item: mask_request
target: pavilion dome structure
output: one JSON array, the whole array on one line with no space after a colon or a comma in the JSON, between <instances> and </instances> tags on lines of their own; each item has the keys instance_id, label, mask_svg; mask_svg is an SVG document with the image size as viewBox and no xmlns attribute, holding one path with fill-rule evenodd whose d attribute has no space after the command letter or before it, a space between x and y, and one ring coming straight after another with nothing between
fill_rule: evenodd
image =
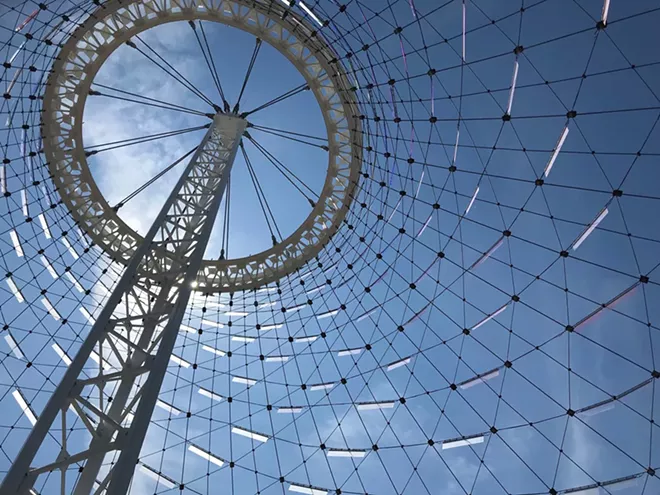
<instances>
[{"instance_id":1,"label":"pavilion dome structure","mask_svg":"<svg viewBox=\"0 0 660 495\"><path fill-rule=\"evenodd\" d=\"M660 6L653 0L1 0L0 5L0 431L0 495L176 494L287 495L648 495L660 492L660 318Z\"/></svg>"}]
</instances>

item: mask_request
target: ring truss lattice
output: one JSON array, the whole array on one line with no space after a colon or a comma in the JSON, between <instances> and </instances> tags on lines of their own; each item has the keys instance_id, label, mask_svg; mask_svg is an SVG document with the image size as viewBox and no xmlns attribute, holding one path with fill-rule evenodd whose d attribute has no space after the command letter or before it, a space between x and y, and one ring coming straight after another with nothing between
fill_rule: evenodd
<instances>
[{"instance_id":1,"label":"ring truss lattice","mask_svg":"<svg viewBox=\"0 0 660 495\"><path fill-rule=\"evenodd\" d=\"M309 216L296 232L269 250L253 257L234 260L206 261L200 271L198 282L200 290L223 291L249 289L277 280L315 256L341 223L350 204L353 187L358 178L361 155L361 134L356 121L356 104L346 75L337 64L330 66L336 56L323 40L293 16L282 19L283 6L266 2L249 2L209 1L200 3L190 0L171 0L164 2L154 0L149 2L109 2L100 13L102 18L91 17L76 30L62 48L55 62L44 93L44 152L61 196L78 222L96 243L118 260L127 263L143 239L124 222L99 192L88 166L82 131L83 111L94 77L104 62L118 46L144 31L167 22L199 20L218 22L246 31L274 46L300 71L321 107L328 134L328 172L322 192Z\"/></svg>"},{"instance_id":2,"label":"ring truss lattice","mask_svg":"<svg viewBox=\"0 0 660 495\"><path fill-rule=\"evenodd\" d=\"M189 305L133 481L133 493L214 493L220 487L235 494L579 494L646 495L660 491L658 364L660 232L659 215L660 72L657 52L660 11L654 1L509 0L352 2L256 2L316 28L349 80L338 93L350 96L362 137L360 175L343 222L311 261L268 285L229 294L197 292ZM72 34L103 6L101 1L31 3L1 4L0 74L6 95L0 106L0 142L3 152L0 245L5 278L0 291L2 334L0 361L0 473L6 471L124 267L79 228L51 177L39 124L49 91L49 71ZM59 493L59 472L40 477L37 493ZM84 421L71 413L67 438L86 438ZM43 448L58 452L60 431ZM76 480L77 466L66 479Z\"/></svg>"}]
</instances>

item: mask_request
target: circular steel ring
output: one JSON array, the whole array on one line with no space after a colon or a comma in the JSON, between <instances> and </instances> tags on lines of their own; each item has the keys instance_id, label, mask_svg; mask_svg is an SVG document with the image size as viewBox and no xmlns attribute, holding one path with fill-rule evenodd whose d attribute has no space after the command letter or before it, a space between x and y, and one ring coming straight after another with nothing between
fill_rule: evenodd
<instances>
[{"instance_id":1,"label":"circular steel ring","mask_svg":"<svg viewBox=\"0 0 660 495\"><path fill-rule=\"evenodd\" d=\"M143 238L123 221L103 197L90 172L82 142L82 120L86 99L95 76L104 62L121 44L149 28L175 21L204 20L221 23L243 30L267 42L285 56L302 74L319 104L327 130L329 156L328 171L321 194L311 213L294 233L272 248L252 256L228 260L204 260L197 278L197 290L207 292L228 292L251 289L273 282L294 271L316 256L338 229L348 211L359 176L362 157L362 138L355 94L347 77L333 51L318 32L310 29L306 21L274 3L239 0L174 0L163 2L153 0L115 1L104 4L72 33L55 60L44 94L42 131L44 152L56 187L75 220L110 257L124 264L128 262Z\"/></svg>"}]
</instances>

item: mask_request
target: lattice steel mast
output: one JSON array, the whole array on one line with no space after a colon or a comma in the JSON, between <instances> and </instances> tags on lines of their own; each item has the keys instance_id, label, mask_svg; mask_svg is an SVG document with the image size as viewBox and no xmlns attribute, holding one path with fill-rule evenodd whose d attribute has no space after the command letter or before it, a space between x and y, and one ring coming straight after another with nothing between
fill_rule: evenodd
<instances>
[{"instance_id":1,"label":"lattice steel mast","mask_svg":"<svg viewBox=\"0 0 660 495\"><path fill-rule=\"evenodd\" d=\"M219 113L215 117L207 133L129 264L77 354L46 406L0 487L0 494L28 494L40 474L61 469L62 493L66 493L66 469L75 463L85 466L73 494L101 493L106 487L108 494L126 494L138 458L193 285L203 257L246 123L241 117ZM71 407L92 434L88 448L70 453L67 448L67 412ZM62 449L52 462L33 467L35 456L45 457L40 448L48 434L61 435ZM95 486L106 454L116 452L113 466ZM94 352L98 354L98 375L89 377L84 370ZM114 471L122 472L122 476L111 476ZM62 423L54 423L59 414Z\"/></svg>"}]
</instances>

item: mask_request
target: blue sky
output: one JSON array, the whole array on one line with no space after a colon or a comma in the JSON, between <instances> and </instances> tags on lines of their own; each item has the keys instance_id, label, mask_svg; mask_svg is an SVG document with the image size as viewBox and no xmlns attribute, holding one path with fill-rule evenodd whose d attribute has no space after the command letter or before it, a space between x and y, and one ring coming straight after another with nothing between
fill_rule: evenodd
<instances>
[{"instance_id":1,"label":"blue sky","mask_svg":"<svg viewBox=\"0 0 660 495\"><path fill-rule=\"evenodd\" d=\"M178 416L157 407L141 460L194 493L210 493L219 485L234 493L284 493L292 483L351 493L521 494L568 490L659 468L655 379L595 414L566 415L623 393L651 379L658 343L658 180L660 73L656 54L658 14L654 1L612 1L607 30L595 32L603 2L562 0L534 2L482 0L466 2L466 64L462 63L462 3L400 2L351 2L343 14L331 0L309 4L321 19L333 19L320 33L332 44L360 89L356 92L372 152L365 151L360 191L344 226L320 256L323 265L304 278L293 274L281 282L283 292L235 293L232 309L248 316L227 316L229 295L193 299L183 323L203 334L182 331L174 353L197 369L171 364L160 397L181 412ZM60 239L72 222L61 205L51 211L46 194L25 175L20 131L1 130L10 196L2 200L1 259L27 300L19 304L5 282L2 286L0 314L25 356L1 349L0 399L3 409L0 472L5 471L30 427L11 393L19 387L37 414L66 367L51 347L55 342L73 356L89 326L78 307L96 312L117 275L101 272L110 262L95 249L83 254L85 239L67 235L80 258L75 259ZM203 131L105 152L90 158L90 171L112 205L197 144ZM84 147L205 124L208 119L97 96L88 98L84 119ZM113 54L94 82L206 112L211 108L125 45ZM232 174L230 256L242 256L266 249L272 243L242 157L237 159ZM175 23L155 28L141 37L215 102L219 97L189 24ZM254 38L233 28L204 23L224 92L234 104L254 46ZM283 236L290 235L311 210L305 199L250 145L245 145ZM300 75L274 48L263 44L240 107L251 109L303 83ZM308 91L255 114L250 123L316 136L325 132L320 110ZM327 171L326 151L251 130L253 136L317 192ZM182 169L181 164L120 210L126 222L143 235ZM643 495L659 491L659 477L643 475L631 486L601 487L600 493ZM19 43L7 31L33 10L27 5L21 13L2 16L2 56L11 57ZM45 210L54 238L46 239L38 221L25 223L19 190L28 190L31 215ZM68 265L90 295L80 294L64 276L54 279L43 266L39 248L61 276ZM176 493L142 474L136 474L132 493ZM237 466L211 467L187 450L192 443ZM509 100L516 46L522 46L510 122L501 120ZM642 274L650 279L577 329L577 323L636 284ZM444 440L486 433L483 443L443 450ZM364 458L328 457L320 446L367 451ZM606 206L609 214L577 250L571 247ZM56 322L41 304L40 289L48 287L47 297L69 323ZM565 126L570 131L548 177L542 175ZM233 425L272 437L262 444L230 432ZM208 259L220 255L221 218L206 253ZM392 409L357 411L355 402L395 402ZM496 368L497 376L468 388L451 388ZM298 415L269 413L265 405L303 407ZM512 233L480 266L469 269L502 238L505 229ZM18 258L9 235L15 229L23 243L25 257ZM198 393L200 386L233 401L216 402ZM258 356L288 356L286 363L262 362ZM86 437L78 420L74 442L82 447ZM33 127L39 114L20 102ZM214 355L202 346L233 352L231 358ZM237 376L258 380L251 388L233 381ZM312 343L289 342L288 337L317 336ZM359 355L338 357L339 350L363 348ZM31 72L18 95L39 81ZM411 362L388 372L387 366L409 356ZM314 302L298 312L281 313L310 299ZM347 308L328 318L317 317L343 304ZM313 384L333 384L332 390L311 391ZM329 280L333 283L310 296L305 293ZM231 339L237 336L258 338L247 345ZM47 184L45 167L36 167L36 176ZM10 99L1 106L2 121L13 104ZM51 475L41 493L60 481ZM255 324L283 326L257 332ZM454 161L457 125L461 138ZM27 51L16 59L30 65ZM502 313L474 327L504 306ZM57 449L52 439L44 455ZM6 69L2 85L14 75Z\"/></svg>"}]
</instances>

